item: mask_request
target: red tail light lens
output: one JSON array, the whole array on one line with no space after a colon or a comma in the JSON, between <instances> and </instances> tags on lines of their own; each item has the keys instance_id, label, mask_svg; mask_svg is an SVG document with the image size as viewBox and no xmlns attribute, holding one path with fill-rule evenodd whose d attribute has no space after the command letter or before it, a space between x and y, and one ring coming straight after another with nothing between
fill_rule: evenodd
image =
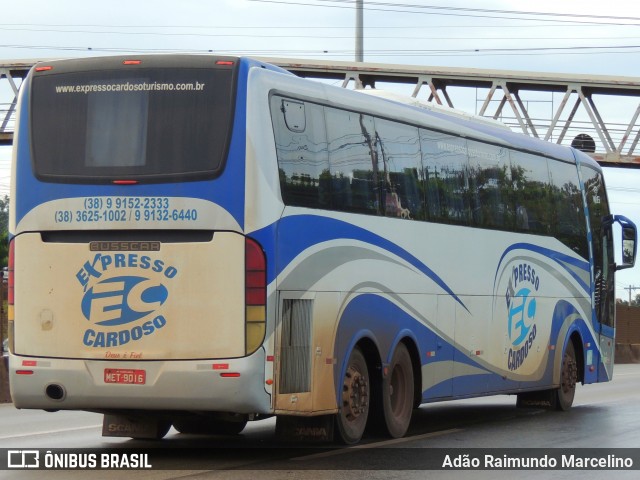
<instances>
[{"instance_id":1,"label":"red tail light lens","mask_svg":"<svg viewBox=\"0 0 640 480\"><path fill-rule=\"evenodd\" d=\"M266 257L260 245L252 239L245 238L245 314L246 354L248 355L256 351L260 346L264 340L266 332L266 300L267 296Z\"/></svg>"},{"instance_id":2,"label":"red tail light lens","mask_svg":"<svg viewBox=\"0 0 640 480\"><path fill-rule=\"evenodd\" d=\"M15 256L14 241L12 240L9 245L8 266L7 301L8 305L14 305L14 288L15 276L14 272Z\"/></svg>"},{"instance_id":3,"label":"red tail light lens","mask_svg":"<svg viewBox=\"0 0 640 480\"><path fill-rule=\"evenodd\" d=\"M245 245L245 279L246 305L251 306L266 305L266 262L264 253L259 245L254 241L247 238Z\"/></svg>"},{"instance_id":4,"label":"red tail light lens","mask_svg":"<svg viewBox=\"0 0 640 480\"><path fill-rule=\"evenodd\" d=\"M116 185L134 185L138 184L138 181L136 180L113 180L112 183Z\"/></svg>"}]
</instances>

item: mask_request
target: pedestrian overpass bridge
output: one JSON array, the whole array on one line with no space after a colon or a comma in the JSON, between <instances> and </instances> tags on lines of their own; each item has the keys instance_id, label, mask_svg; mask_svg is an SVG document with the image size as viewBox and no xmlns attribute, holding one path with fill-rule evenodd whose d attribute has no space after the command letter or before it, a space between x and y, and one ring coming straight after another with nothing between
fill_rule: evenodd
<instances>
[{"instance_id":1,"label":"pedestrian overpass bridge","mask_svg":"<svg viewBox=\"0 0 640 480\"><path fill-rule=\"evenodd\" d=\"M640 125L640 78L441 67L354 62L325 61L283 58L261 58L266 61L280 66L297 75L340 85L346 88L373 88L390 89L432 102L501 121L516 131L555 143L575 146L587 152L603 165L640 166ZM36 60L0 60L0 144L8 145L12 144L17 97L21 84Z\"/></svg>"}]
</instances>

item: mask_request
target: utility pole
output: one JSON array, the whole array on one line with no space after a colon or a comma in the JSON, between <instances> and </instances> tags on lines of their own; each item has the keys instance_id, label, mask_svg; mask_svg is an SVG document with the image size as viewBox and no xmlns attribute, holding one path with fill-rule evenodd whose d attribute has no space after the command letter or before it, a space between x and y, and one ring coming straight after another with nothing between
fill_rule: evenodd
<instances>
[{"instance_id":1,"label":"utility pole","mask_svg":"<svg viewBox=\"0 0 640 480\"><path fill-rule=\"evenodd\" d=\"M624 289L629 291L629 306L631 306L631 292L636 290L640 290L640 287L632 286L630 285L629 287L625 287Z\"/></svg>"},{"instance_id":2,"label":"utility pole","mask_svg":"<svg viewBox=\"0 0 640 480\"><path fill-rule=\"evenodd\" d=\"M355 50L355 62L364 62L363 47L363 4L364 0L356 0L356 15Z\"/></svg>"}]
</instances>

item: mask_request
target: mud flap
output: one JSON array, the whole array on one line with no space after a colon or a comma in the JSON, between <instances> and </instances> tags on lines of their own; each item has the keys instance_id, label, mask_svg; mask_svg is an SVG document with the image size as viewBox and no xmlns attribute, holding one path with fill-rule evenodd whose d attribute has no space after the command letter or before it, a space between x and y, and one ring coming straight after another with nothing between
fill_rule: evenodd
<instances>
[{"instance_id":1,"label":"mud flap","mask_svg":"<svg viewBox=\"0 0 640 480\"><path fill-rule=\"evenodd\" d=\"M553 410L556 409L557 398L555 389L551 389L549 390L521 393L520 392L517 396L516 408L536 408L549 409Z\"/></svg>"},{"instance_id":2,"label":"mud flap","mask_svg":"<svg viewBox=\"0 0 640 480\"><path fill-rule=\"evenodd\" d=\"M147 416L132 416L105 414L103 420L102 436L111 437L126 437L140 439L160 439L164 437L168 431L171 425L170 421L159 417Z\"/></svg>"},{"instance_id":3,"label":"mud flap","mask_svg":"<svg viewBox=\"0 0 640 480\"><path fill-rule=\"evenodd\" d=\"M276 434L279 439L283 441L290 442L316 443L333 441L334 435L335 415L328 415L308 417L290 416L285 416L279 415L276 421Z\"/></svg>"}]
</instances>

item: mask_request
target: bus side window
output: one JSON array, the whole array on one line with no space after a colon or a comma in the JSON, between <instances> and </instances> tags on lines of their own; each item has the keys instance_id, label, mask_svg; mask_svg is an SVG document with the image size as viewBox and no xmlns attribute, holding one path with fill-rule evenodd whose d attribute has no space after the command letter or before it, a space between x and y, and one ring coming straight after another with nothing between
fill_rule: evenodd
<instances>
[{"instance_id":1,"label":"bus side window","mask_svg":"<svg viewBox=\"0 0 640 480\"><path fill-rule=\"evenodd\" d=\"M385 196L385 215L391 217L418 220L425 220L424 203L417 173L422 171L420 145L417 127L376 118L375 123L379 158L382 167L381 182L380 186Z\"/></svg>"},{"instance_id":2,"label":"bus side window","mask_svg":"<svg viewBox=\"0 0 640 480\"><path fill-rule=\"evenodd\" d=\"M382 215L384 211L384 206L379 186L381 172L376 152L376 142L373 118L363 114L327 107L325 108L331 184L331 207L335 210L376 215Z\"/></svg>"},{"instance_id":3,"label":"bus side window","mask_svg":"<svg viewBox=\"0 0 640 480\"><path fill-rule=\"evenodd\" d=\"M594 271L593 275L595 310L598 321L606 325L614 326L614 315L611 308L612 302L603 301L613 297L615 293L612 272L608 265L614 261L612 256L613 242L611 229L603 227L603 220L609 213L609 207L602 174L589 166L581 165L581 171L589 215L588 215L591 232L593 253Z\"/></svg>"},{"instance_id":4,"label":"bus side window","mask_svg":"<svg viewBox=\"0 0 640 480\"><path fill-rule=\"evenodd\" d=\"M288 205L315 208L330 208L330 186L327 181L329 166L324 115L324 107L315 104L290 101L274 95L271 100L271 113L274 130L283 202ZM293 118L286 118L290 112Z\"/></svg>"},{"instance_id":5,"label":"bus side window","mask_svg":"<svg viewBox=\"0 0 640 480\"><path fill-rule=\"evenodd\" d=\"M467 141L463 138L424 129L420 129L420 138L423 161L423 176L426 187L426 196L428 220L436 222L470 225L470 214L468 192L468 168Z\"/></svg>"},{"instance_id":6,"label":"bus side window","mask_svg":"<svg viewBox=\"0 0 640 480\"><path fill-rule=\"evenodd\" d=\"M472 211L472 220L474 225L484 228L495 228L512 231L514 224L515 207L513 200L509 152L506 148L475 141L468 140L469 171L469 194Z\"/></svg>"},{"instance_id":7,"label":"bus side window","mask_svg":"<svg viewBox=\"0 0 640 480\"><path fill-rule=\"evenodd\" d=\"M552 225L555 229L554 236L585 259L589 258L588 246L586 238L586 223L582 193L580 189L576 165L557 161L550 161L549 166L551 181L552 214L553 218Z\"/></svg>"},{"instance_id":8,"label":"bus side window","mask_svg":"<svg viewBox=\"0 0 640 480\"><path fill-rule=\"evenodd\" d=\"M511 177L516 213L515 230L530 233L549 235L551 231L551 220L550 216L551 208L549 171L546 158L536 156L511 149L510 153L511 165Z\"/></svg>"}]
</instances>

